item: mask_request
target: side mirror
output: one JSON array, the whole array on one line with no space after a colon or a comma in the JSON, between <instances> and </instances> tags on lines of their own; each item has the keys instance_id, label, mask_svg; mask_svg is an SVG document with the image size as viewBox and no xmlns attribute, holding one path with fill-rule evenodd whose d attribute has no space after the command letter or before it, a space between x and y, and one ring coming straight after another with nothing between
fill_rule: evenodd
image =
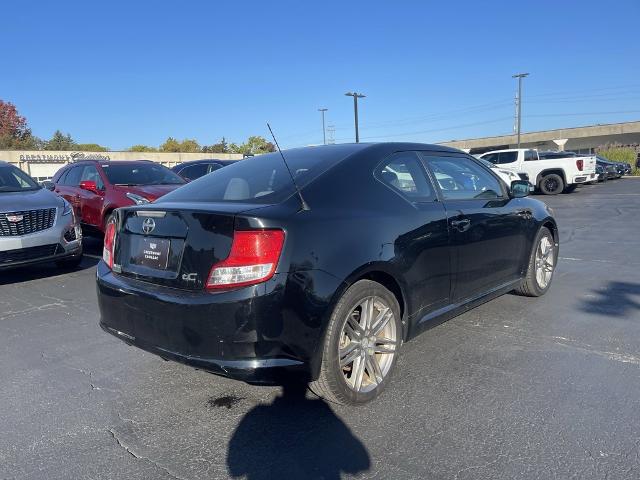
<instances>
[{"instance_id":1,"label":"side mirror","mask_svg":"<svg viewBox=\"0 0 640 480\"><path fill-rule=\"evenodd\" d=\"M55 185L53 182L49 181L42 181L40 184L42 187L48 190L53 191L55 190Z\"/></svg>"},{"instance_id":2,"label":"side mirror","mask_svg":"<svg viewBox=\"0 0 640 480\"><path fill-rule=\"evenodd\" d=\"M529 195L530 189L529 182L522 180L515 180L511 182L510 191L510 198L520 198L525 197Z\"/></svg>"},{"instance_id":3,"label":"side mirror","mask_svg":"<svg viewBox=\"0 0 640 480\"><path fill-rule=\"evenodd\" d=\"M87 180L80 182L79 186L81 189L89 191L93 193L98 193L98 190L97 185L95 181Z\"/></svg>"}]
</instances>

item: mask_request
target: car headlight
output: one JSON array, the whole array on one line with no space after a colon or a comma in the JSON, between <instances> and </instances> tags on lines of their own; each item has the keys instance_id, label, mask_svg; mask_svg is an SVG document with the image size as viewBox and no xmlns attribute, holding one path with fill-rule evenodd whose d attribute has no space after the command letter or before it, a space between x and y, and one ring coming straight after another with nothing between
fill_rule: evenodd
<instances>
[{"instance_id":1,"label":"car headlight","mask_svg":"<svg viewBox=\"0 0 640 480\"><path fill-rule=\"evenodd\" d=\"M63 201L63 208L62 215L65 216L70 215L73 211L73 209L70 203L64 199L62 199Z\"/></svg>"},{"instance_id":2,"label":"car headlight","mask_svg":"<svg viewBox=\"0 0 640 480\"><path fill-rule=\"evenodd\" d=\"M150 201L146 198L136 194L132 193L126 193L125 195L137 205L140 205L150 203Z\"/></svg>"}]
</instances>

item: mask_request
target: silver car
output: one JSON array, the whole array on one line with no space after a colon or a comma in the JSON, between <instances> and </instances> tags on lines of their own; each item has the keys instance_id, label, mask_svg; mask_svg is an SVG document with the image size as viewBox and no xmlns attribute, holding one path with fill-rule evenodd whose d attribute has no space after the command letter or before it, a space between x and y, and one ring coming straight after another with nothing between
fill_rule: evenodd
<instances>
[{"instance_id":1,"label":"silver car","mask_svg":"<svg viewBox=\"0 0 640 480\"><path fill-rule=\"evenodd\" d=\"M77 266L82 261L82 233L72 207L67 201L41 186L28 175L10 164L0 161L0 270L29 264L54 261L60 266L67 267Z\"/></svg>"}]
</instances>

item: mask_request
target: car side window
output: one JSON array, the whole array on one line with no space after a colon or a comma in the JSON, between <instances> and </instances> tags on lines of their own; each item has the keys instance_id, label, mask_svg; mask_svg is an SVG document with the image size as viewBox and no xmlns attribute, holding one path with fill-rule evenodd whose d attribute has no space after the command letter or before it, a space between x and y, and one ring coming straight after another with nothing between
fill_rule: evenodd
<instances>
[{"instance_id":1,"label":"car side window","mask_svg":"<svg viewBox=\"0 0 640 480\"><path fill-rule=\"evenodd\" d=\"M534 150L526 150L525 153L524 160L527 161L531 161L538 160L538 156L536 151Z\"/></svg>"},{"instance_id":2,"label":"car side window","mask_svg":"<svg viewBox=\"0 0 640 480\"><path fill-rule=\"evenodd\" d=\"M95 166L89 165L84 167L80 180L81 181L95 181L96 185L99 190L104 190L104 184Z\"/></svg>"},{"instance_id":3,"label":"car side window","mask_svg":"<svg viewBox=\"0 0 640 480\"><path fill-rule=\"evenodd\" d=\"M500 164L506 164L516 162L518 157L518 152L501 152L497 155L499 155L497 163Z\"/></svg>"},{"instance_id":4,"label":"car side window","mask_svg":"<svg viewBox=\"0 0 640 480\"><path fill-rule=\"evenodd\" d=\"M499 154L497 153L493 153L491 154L483 155L481 158L495 164L497 164L499 159Z\"/></svg>"},{"instance_id":5,"label":"car side window","mask_svg":"<svg viewBox=\"0 0 640 480\"><path fill-rule=\"evenodd\" d=\"M425 156L426 161L434 176L444 199L451 200L492 199L502 197L503 191L499 181L495 176L470 158L455 156Z\"/></svg>"},{"instance_id":6,"label":"car side window","mask_svg":"<svg viewBox=\"0 0 640 480\"><path fill-rule=\"evenodd\" d=\"M71 168L63 179L61 183L62 185L71 186L77 186L79 185L83 167L79 166Z\"/></svg>"},{"instance_id":7,"label":"car side window","mask_svg":"<svg viewBox=\"0 0 640 480\"><path fill-rule=\"evenodd\" d=\"M197 164L195 165L191 165L187 167L180 171L180 175L184 178L186 178L190 180L194 180L203 176L208 173L208 164Z\"/></svg>"},{"instance_id":8,"label":"car side window","mask_svg":"<svg viewBox=\"0 0 640 480\"><path fill-rule=\"evenodd\" d=\"M435 201L435 192L425 172L421 162L418 156L415 152L398 152L387 158L377 169L375 173L376 178L409 200L415 202Z\"/></svg>"}]
</instances>

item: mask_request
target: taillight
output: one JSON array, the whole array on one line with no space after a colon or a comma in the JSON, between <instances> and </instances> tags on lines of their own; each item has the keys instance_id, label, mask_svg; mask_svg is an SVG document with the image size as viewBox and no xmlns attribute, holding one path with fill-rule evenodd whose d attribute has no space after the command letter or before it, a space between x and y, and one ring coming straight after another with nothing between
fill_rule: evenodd
<instances>
[{"instance_id":1,"label":"taillight","mask_svg":"<svg viewBox=\"0 0 640 480\"><path fill-rule=\"evenodd\" d=\"M580 159L578 160L576 160L576 165L579 171L583 171L584 164L584 160Z\"/></svg>"},{"instance_id":2,"label":"taillight","mask_svg":"<svg viewBox=\"0 0 640 480\"><path fill-rule=\"evenodd\" d=\"M116 230L115 223L111 222L106 225L106 229L104 237L103 258L104 261L110 269L113 268L113 263L114 243Z\"/></svg>"},{"instance_id":3,"label":"taillight","mask_svg":"<svg viewBox=\"0 0 640 480\"><path fill-rule=\"evenodd\" d=\"M273 276L282 250L285 234L283 230L257 230L253 231L235 231L229 256L224 260L216 264L212 268L208 278L206 288L211 289L229 288L255 284L266 281Z\"/></svg>"}]
</instances>

